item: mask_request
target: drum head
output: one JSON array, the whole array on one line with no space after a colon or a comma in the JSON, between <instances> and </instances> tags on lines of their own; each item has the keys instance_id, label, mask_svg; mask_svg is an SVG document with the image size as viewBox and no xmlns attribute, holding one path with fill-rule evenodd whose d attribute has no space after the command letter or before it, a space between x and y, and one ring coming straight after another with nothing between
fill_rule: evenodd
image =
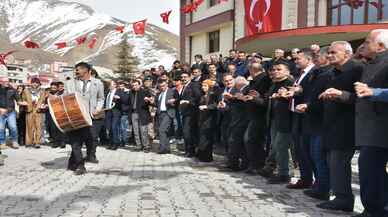
<instances>
[{"instance_id":1,"label":"drum head","mask_svg":"<svg viewBox=\"0 0 388 217\"><path fill-rule=\"evenodd\" d=\"M92 126L92 121L91 116L85 107L85 103L83 102L82 97L78 94L80 93L75 93L75 96L81 111L82 115L83 116L85 121L88 126Z\"/></svg>"}]
</instances>

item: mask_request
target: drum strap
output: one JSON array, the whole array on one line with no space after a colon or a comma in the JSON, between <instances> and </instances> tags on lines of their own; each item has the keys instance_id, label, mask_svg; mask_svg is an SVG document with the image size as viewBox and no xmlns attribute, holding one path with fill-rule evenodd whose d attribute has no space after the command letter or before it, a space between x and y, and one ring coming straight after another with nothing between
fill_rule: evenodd
<instances>
[{"instance_id":1,"label":"drum strap","mask_svg":"<svg viewBox=\"0 0 388 217\"><path fill-rule=\"evenodd\" d=\"M73 129L75 127L69 115L68 114L67 108L63 98L63 96L60 96L63 106L63 107L65 111L65 113L70 123L70 124L72 127Z\"/></svg>"}]
</instances>

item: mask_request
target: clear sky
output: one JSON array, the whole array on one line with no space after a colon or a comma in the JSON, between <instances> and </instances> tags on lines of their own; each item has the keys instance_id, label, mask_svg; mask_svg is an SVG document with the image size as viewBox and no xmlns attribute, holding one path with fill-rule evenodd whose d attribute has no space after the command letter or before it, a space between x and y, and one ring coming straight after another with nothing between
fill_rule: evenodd
<instances>
[{"instance_id":1,"label":"clear sky","mask_svg":"<svg viewBox=\"0 0 388 217\"><path fill-rule=\"evenodd\" d=\"M94 9L98 12L105 13L113 17L129 22L133 22L145 19L149 22L174 33L179 35L179 12L180 14L179 5L180 0L64 0L70 2L77 2L91 6ZM170 16L170 24L164 24L161 19L160 14L169 10L173 10Z\"/></svg>"}]
</instances>

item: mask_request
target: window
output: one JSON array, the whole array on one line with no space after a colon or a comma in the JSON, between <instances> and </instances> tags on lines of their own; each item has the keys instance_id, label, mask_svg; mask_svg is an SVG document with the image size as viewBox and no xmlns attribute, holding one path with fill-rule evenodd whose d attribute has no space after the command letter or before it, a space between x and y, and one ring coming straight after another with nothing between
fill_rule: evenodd
<instances>
[{"instance_id":1,"label":"window","mask_svg":"<svg viewBox=\"0 0 388 217\"><path fill-rule=\"evenodd\" d=\"M331 25L337 25L358 24L375 23L380 22L384 20L388 20L388 0L331 0L329 3L329 13L330 15L328 20Z\"/></svg>"},{"instance_id":2,"label":"window","mask_svg":"<svg viewBox=\"0 0 388 217\"><path fill-rule=\"evenodd\" d=\"M212 7L218 4L219 2L219 0L210 0L209 3L209 7Z\"/></svg>"},{"instance_id":3,"label":"window","mask_svg":"<svg viewBox=\"0 0 388 217\"><path fill-rule=\"evenodd\" d=\"M215 32L210 32L208 33L209 39L209 53L211 53L218 52L220 47L220 38L219 36L220 32L218 31L213 31Z\"/></svg>"}]
</instances>

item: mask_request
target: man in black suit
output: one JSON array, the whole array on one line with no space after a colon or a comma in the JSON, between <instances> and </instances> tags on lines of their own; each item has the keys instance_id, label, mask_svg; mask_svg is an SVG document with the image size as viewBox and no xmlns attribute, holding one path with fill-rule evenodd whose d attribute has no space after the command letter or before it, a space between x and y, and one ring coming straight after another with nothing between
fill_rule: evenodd
<instances>
[{"instance_id":1,"label":"man in black suit","mask_svg":"<svg viewBox=\"0 0 388 217\"><path fill-rule=\"evenodd\" d=\"M319 208L333 210L340 210L349 212L353 212L354 202L354 196L352 192L351 180L352 176L351 161L355 151L355 107L354 102L356 97L353 84L360 80L363 69L363 65L351 60L353 54L351 45L345 41L338 41L332 43L329 49L328 58L331 64L335 67L331 73L329 81L327 82L326 89L319 97L324 100L323 115L323 144L324 148L327 152L327 161L329 166L330 176L330 186L332 191L335 196L334 200L322 203L317 205Z\"/></svg>"},{"instance_id":2,"label":"man in black suit","mask_svg":"<svg viewBox=\"0 0 388 217\"><path fill-rule=\"evenodd\" d=\"M226 153L228 151L230 132L230 124L231 116L230 111L222 107L225 103L224 93L225 94L229 94L234 86L234 81L233 74L227 73L223 75L223 83L225 87L224 89L220 89L220 90L218 94L218 109L220 112L221 119L219 129L220 127L220 137L221 143L225 149Z\"/></svg>"},{"instance_id":3,"label":"man in black suit","mask_svg":"<svg viewBox=\"0 0 388 217\"><path fill-rule=\"evenodd\" d=\"M130 116L134 132L135 140L136 145L139 151L142 150L148 152L150 148L150 142L148 134L148 125L150 121L151 117L149 109L149 106L152 99L151 95L141 87L141 82L138 80L134 80L132 83L132 90L130 93L130 110L129 118Z\"/></svg>"},{"instance_id":4,"label":"man in black suit","mask_svg":"<svg viewBox=\"0 0 388 217\"><path fill-rule=\"evenodd\" d=\"M246 103L247 113L248 118L249 122L244 136L245 140L245 147L247 151L247 155L249 160L249 167L246 172L249 174L257 174L258 170L262 168L264 164L266 156L264 148L265 142L266 129L266 125L267 99L268 99L267 94L271 85L271 81L268 75L264 71L260 63L252 63L249 69L250 76L253 78L248 87L244 89L244 102Z\"/></svg>"},{"instance_id":5,"label":"man in black suit","mask_svg":"<svg viewBox=\"0 0 388 217\"><path fill-rule=\"evenodd\" d=\"M296 62L300 70L300 74L296 79L294 83L293 87L289 87L289 91L286 97L290 97L289 106L291 111L293 112L292 131L296 156L299 165L300 175L301 173L300 179L296 183L287 185L287 188L294 189L303 189L310 188L312 184L313 180L313 165L312 160L310 154L310 136L303 132L303 114L299 114L296 110L296 106L304 102L304 94L307 94L303 90L308 86L310 82L310 78L316 68L312 61L313 57L312 52L308 49L304 49L300 51L296 57Z\"/></svg>"},{"instance_id":6,"label":"man in black suit","mask_svg":"<svg viewBox=\"0 0 388 217\"><path fill-rule=\"evenodd\" d=\"M160 93L156 97L156 101L155 105L157 109L156 113L158 120L159 135L160 145L158 154L165 154L170 153L169 140L168 134L171 126L174 120L176 113L176 103L179 96L177 91L171 88L168 88L167 80L159 80L159 87Z\"/></svg>"},{"instance_id":7,"label":"man in black suit","mask_svg":"<svg viewBox=\"0 0 388 217\"><path fill-rule=\"evenodd\" d=\"M219 108L231 111L230 112L230 118L229 129L228 129L230 133L228 145L229 145L228 152L228 160L226 170L239 171L247 169L248 165L248 160L246 150L244 146L244 134L247 128L248 122L248 117L246 114L246 103L244 102L245 96L243 95L244 89L248 87L249 83L244 77L238 76L235 80L235 84L231 91L223 93L224 101L220 103Z\"/></svg>"},{"instance_id":8,"label":"man in black suit","mask_svg":"<svg viewBox=\"0 0 388 217\"><path fill-rule=\"evenodd\" d=\"M364 207L364 212L354 217L376 217L380 216L384 217L388 217L388 174L386 170L386 166L388 162L388 144L387 139L388 117L388 100L377 96L382 92L388 88L388 78L387 74L388 70L388 31L385 29L378 29L372 31L366 39L361 48L363 56L372 60L366 66L361 81L355 84L355 88L359 99L356 103L356 133L356 145L360 147L359 166L359 171L361 200Z\"/></svg>"},{"instance_id":9,"label":"man in black suit","mask_svg":"<svg viewBox=\"0 0 388 217\"><path fill-rule=\"evenodd\" d=\"M202 74L203 80L205 80L209 77L209 73L208 66L203 60L203 59L202 55L198 54L194 56L195 62L192 66L191 68L199 68L201 70Z\"/></svg>"},{"instance_id":10,"label":"man in black suit","mask_svg":"<svg viewBox=\"0 0 388 217\"><path fill-rule=\"evenodd\" d=\"M185 151L187 157L194 157L195 153L195 148L198 142L199 133L198 124L198 113L199 113L198 109L199 101L201 96L200 87L196 82L192 82L190 73L184 71L181 75L183 86L179 99L180 100L179 105L179 109L181 113L182 117L183 131L183 135L185 143Z\"/></svg>"}]
</instances>

